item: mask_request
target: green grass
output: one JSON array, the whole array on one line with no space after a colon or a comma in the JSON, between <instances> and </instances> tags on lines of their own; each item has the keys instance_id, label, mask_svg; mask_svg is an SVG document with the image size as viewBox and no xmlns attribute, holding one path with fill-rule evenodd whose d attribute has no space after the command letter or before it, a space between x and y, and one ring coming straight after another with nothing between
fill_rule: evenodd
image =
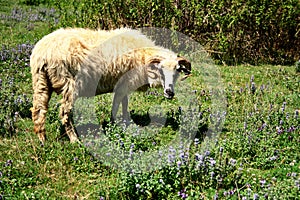
<instances>
[{"instance_id":1,"label":"green grass","mask_svg":"<svg viewBox=\"0 0 300 200\"><path fill-rule=\"evenodd\" d=\"M36 7L32 7L18 4L18 1L9 1L5 0L0 2L0 14L3 18L0 20L1 32L0 40L2 45L9 45L27 43L29 42L34 43L38 41L41 37L50 32L54 28L55 24L55 19L57 16L52 15L48 15L49 10L44 6ZM46 13L46 9L48 10Z\"/></svg>"},{"instance_id":2,"label":"green grass","mask_svg":"<svg viewBox=\"0 0 300 200\"><path fill-rule=\"evenodd\" d=\"M200 144L192 143L189 149L181 149L177 146L173 161L155 170L142 173L125 171L132 161L122 154L124 169L109 165L99 158L106 155L97 155L86 146L78 144L70 144L63 132L58 116L58 106L56 105L61 96L53 95L50 103L46 126L48 139L42 147L33 131L30 113L32 95L30 70L28 66L28 58L32 47L28 46L20 52L13 52L13 48L17 49L20 44L34 44L44 35L56 28L54 20L48 18L51 14L43 10L45 21L31 21L30 28L25 20L0 19L1 35L1 44L6 47L0 52L9 52L8 58L0 62L1 81L0 92L0 121L3 125L0 130L0 199L98 199L102 197L106 199L186 199L200 199L232 199L254 199L258 198L263 199L267 196L271 199L296 199L300 194L299 116L300 102L299 75L294 66L275 66L271 65L253 66L246 65L234 66L218 66L223 79L227 101L226 120L219 136L209 151L203 152L205 131L214 123L210 118L211 96L200 75L194 73L185 83L191 86L190 91L196 96L197 112L202 112L202 118L197 135ZM185 119L181 119L178 107L181 106L177 97L172 101L164 99L159 88L146 93L139 92L132 94L129 106L133 120L140 125L146 125L149 121L147 112L154 112L159 104L167 120L165 126L158 130L141 131L137 137L134 127L125 133L120 125L114 126L106 125L106 137L117 147L122 144L122 148L137 155L142 151L156 150L161 147L179 144L174 142L180 128ZM107 123L110 117L112 94L97 96L92 102L95 107L97 119L101 124ZM12 10L17 7L25 13L41 13L41 7L30 7L18 4L18 1L0 1L0 14L10 15ZM14 103L18 100L22 98L22 103ZM111 153L116 149L110 149Z\"/></svg>"}]
</instances>

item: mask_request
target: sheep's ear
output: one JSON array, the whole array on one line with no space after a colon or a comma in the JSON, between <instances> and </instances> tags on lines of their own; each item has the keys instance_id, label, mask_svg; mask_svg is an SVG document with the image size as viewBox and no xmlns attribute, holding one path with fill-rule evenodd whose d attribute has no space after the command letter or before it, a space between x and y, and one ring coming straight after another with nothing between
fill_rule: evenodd
<instances>
[{"instance_id":1,"label":"sheep's ear","mask_svg":"<svg viewBox=\"0 0 300 200\"><path fill-rule=\"evenodd\" d=\"M186 75L190 75L191 73L191 65L190 61L189 61L183 57L178 56L177 59L178 65L177 70L178 72L182 72Z\"/></svg>"},{"instance_id":2,"label":"sheep's ear","mask_svg":"<svg viewBox=\"0 0 300 200\"><path fill-rule=\"evenodd\" d=\"M146 59L147 67L148 79L149 77L151 81L150 82L154 82L154 80L158 79L158 74L159 66L161 65L159 65L162 60L162 57L158 56L154 56L152 57L147 60ZM151 86L152 83L150 83Z\"/></svg>"},{"instance_id":3,"label":"sheep's ear","mask_svg":"<svg viewBox=\"0 0 300 200\"><path fill-rule=\"evenodd\" d=\"M149 64L159 64L162 60L163 58L160 56L154 56L150 58L147 60L148 65Z\"/></svg>"},{"instance_id":4,"label":"sheep's ear","mask_svg":"<svg viewBox=\"0 0 300 200\"><path fill-rule=\"evenodd\" d=\"M158 56L154 56L150 58L145 62L147 62L148 68L153 69L151 70L158 69L160 65L159 65L162 60L162 57Z\"/></svg>"}]
</instances>

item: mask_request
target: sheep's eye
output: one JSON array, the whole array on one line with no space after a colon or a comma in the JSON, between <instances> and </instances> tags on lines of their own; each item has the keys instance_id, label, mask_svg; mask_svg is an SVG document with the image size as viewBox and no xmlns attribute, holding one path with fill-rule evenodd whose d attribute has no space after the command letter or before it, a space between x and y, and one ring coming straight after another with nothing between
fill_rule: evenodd
<instances>
[{"instance_id":1,"label":"sheep's eye","mask_svg":"<svg viewBox=\"0 0 300 200\"><path fill-rule=\"evenodd\" d=\"M191 74L191 71L184 67L180 66L177 70L179 73L183 72L186 76L187 75Z\"/></svg>"}]
</instances>

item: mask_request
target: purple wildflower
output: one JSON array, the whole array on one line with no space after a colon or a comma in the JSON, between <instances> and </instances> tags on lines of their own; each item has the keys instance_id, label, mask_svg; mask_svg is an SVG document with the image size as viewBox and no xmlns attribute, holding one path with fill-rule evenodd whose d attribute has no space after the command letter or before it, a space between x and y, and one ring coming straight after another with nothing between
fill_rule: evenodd
<instances>
[{"instance_id":1,"label":"purple wildflower","mask_svg":"<svg viewBox=\"0 0 300 200\"><path fill-rule=\"evenodd\" d=\"M276 127L278 135L279 133L280 135L283 131L283 129L279 127Z\"/></svg>"},{"instance_id":2,"label":"purple wildflower","mask_svg":"<svg viewBox=\"0 0 300 200\"><path fill-rule=\"evenodd\" d=\"M267 199L268 199L268 193L266 193L265 195L264 193L264 198Z\"/></svg>"},{"instance_id":3,"label":"purple wildflower","mask_svg":"<svg viewBox=\"0 0 300 200\"><path fill-rule=\"evenodd\" d=\"M182 190L178 192L178 197L179 195L182 199L186 199L188 196L189 195L185 193L186 191L186 189Z\"/></svg>"},{"instance_id":4,"label":"purple wildflower","mask_svg":"<svg viewBox=\"0 0 300 200\"><path fill-rule=\"evenodd\" d=\"M129 160L131 160L133 156L134 152L133 149L130 149L129 152Z\"/></svg>"},{"instance_id":5,"label":"purple wildflower","mask_svg":"<svg viewBox=\"0 0 300 200\"><path fill-rule=\"evenodd\" d=\"M185 156L185 154L186 153L182 152L179 154L180 159L183 160L184 160Z\"/></svg>"},{"instance_id":6,"label":"purple wildflower","mask_svg":"<svg viewBox=\"0 0 300 200\"><path fill-rule=\"evenodd\" d=\"M230 157L229 163L230 165L235 166L237 161L235 159L231 158Z\"/></svg>"},{"instance_id":7,"label":"purple wildflower","mask_svg":"<svg viewBox=\"0 0 300 200\"><path fill-rule=\"evenodd\" d=\"M296 130L294 126L292 126L286 131L290 133L291 132L295 131Z\"/></svg>"},{"instance_id":8,"label":"purple wildflower","mask_svg":"<svg viewBox=\"0 0 300 200\"><path fill-rule=\"evenodd\" d=\"M213 198L213 200L217 200L218 198L218 194L215 194Z\"/></svg>"},{"instance_id":9,"label":"purple wildflower","mask_svg":"<svg viewBox=\"0 0 300 200\"><path fill-rule=\"evenodd\" d=\"M247 128L247 122L245 120L244 125L244 130L248 129Z\"/></svg>"},{"instance_id":10,"label":"purple wildflower","mask_svg":"<svg viewBox=\"0 0 300 200\"><path fill-rule=\"evenodd\" d=\"M277 156L272 156L268 159L271 161L273 161L277 159Z\"/></svg>"},{"instance_id":11,"label":"purple wildflower","mask_svg":"<svg viewBox=\"0 0 300 200\"><path fill-rule=\"evenodd\" d=\"M295 180L295 185L299 190L300 188L300 181L299 180Z\"/></svg>"},{"instance_id":12,"label":"purple wildflower","mask_svg":"<svg viewBox=\"0 0 300 200\"><path fill-rule=\"evenodd\" d=\"M206 156L210 155L210 151L206 150L208 151L205 151L204 155Z\"/></svg>"},{"instance_id":13,"label":"purple wildflower","mask_svg":"<svg viewBox=\"0 0 300 200\"><path fill-rule=\"evenodd\" d=\"M265 86L262 84L260 88L261 92L264 92Z\"/></svg>"},{"instance_id":14,"label":"purple wildflower","mask_svg":"<svg viewBox=\"0 0 300 200\"><path fill-rule=\"evenodd\" d=\"M8 82L10 86L12 86L14 82L14 78L10 78L9 82Z\"/></svg>"},{"instance_id":15,"label":"purple wildflower","mask_svg":"<svg viewBox=\"0 0 300 200\"><path fill-rule=\"evenodd\" d=\"M266 180L262 179L261 181L260 179L260 183L263 188L264 184L265 186Z\"/></svg>"},{"instance_id":16,"label":"purple wildflower","mask_svg":"<svg viewBox=\"0 0 300 200\"><path fill-rule=\"evenodd\" d=\"M279 124L282 125L283 124L283 120L280 120Z\"/></svg>"},{"instance_id":17,"label":"purple wildflower","mask_svg":"<svg viewBox=\"0 0 300 200\"><path fill-rule=\"evenodd\" d=\"M239 91L241 94L243 92L243 88L241 87Z\"/></svg>"},{"instance_id":18,"label":"purple wildflower","mask_svg":"<svg viewBox=\"0 0 300 200\"><path fill-rule=\"evenodd\" d=\"M229 194L229 192L225 191L223 193L224 196L228 196Z\"/></svg>"},{"instance_id":19,"label":"purple wildflower","mask_svg":"<svg viewBox=\"0 0 300 200\"><path fill-rule=\"evenodd\" d=\"M120 147L124 148L124 143L122 139L119 140Z\"/></svg>"},{"instance_id":20,"label":"purple wildflower","mask_svg":"<svg viewBox=\"0 0 300 200\"><path fill-rule=\"evenodd\" d=\"M202 162L203 158L203 155L197 153L195 154L195 158L198 162L199 161L201 160Z\"/></svg>"},{"instance_id":21,"label":"purple wildflower","mask_svg":"<svg viewBox=\"0 0 300 200\"><path fill-rule=\"evenodd\" d=\"M177 168L179 169L181 166L182 162L181 161L177 161Z\"/></svg>"},{"instance_id":22,"label":"purple wildflower","mask_svg":"<svg viewBox=\"0 0 300 200\"><path fill-rule=\"evenodd\" d=\"M255 200L259 199L259 196L256 192L253 196L253 199Z\"/></svg>"},{"instance_id":23,"label":"purple wildflower","mask_svg":"<svg viewBox=\"0 0 300 200\"><path fill-rule=\"evenodd\" d=\"M219 153L222 153L224 149L223 147L220 147L219 151L221 152Z\"/></svg>"},{"instance_id":24,"label":"purple wildflower","mask_svg":"<svg viewBox=\"0 0 300 200\"><path fill-rule=\"evenodd\" d=\"M6 161L5 166L6 167L11 166L13 161L9 159L9 160Z\"/></svg>"},{"instance_id":25,"label":"purple wildflower","mask_svg":"<svg viewBox=\"0 0 300 200\"><path fill-rule=\"evenodd\" d=\"M266 123L263 123L261 127L258 128L259 131L263 130L267 125Z\"/></svg>"},{"instance_id":26,"label":"purple wildflower","mask_svg":"<svg viewBox=\"0 0 300 200\"><path fill-rule=\"evenodd\" d=\"M212 179L215 175L215 172L211 172L210 174Z\"/></svg>"},{"instance_id":27,"label":"purple wildflower","mask_svg":"<svg viewBox=\"0 0 300 200\"><path fill-rule=\"evenodd\" d=\"M175 155L176 151L172 146L169 148L168 161L170 163L174 163L175 161Z\"/></svg>"},{"instance_id":28,"label":"purple wildflower","mask_svg":"<svg viewBox=\"0 0 300 200\"><path fill-rule=\"evenodd\" d=\"M216 162L213 158L210 158L210 165L213 166L217 163Z\"/></svg>"}]
</instances>

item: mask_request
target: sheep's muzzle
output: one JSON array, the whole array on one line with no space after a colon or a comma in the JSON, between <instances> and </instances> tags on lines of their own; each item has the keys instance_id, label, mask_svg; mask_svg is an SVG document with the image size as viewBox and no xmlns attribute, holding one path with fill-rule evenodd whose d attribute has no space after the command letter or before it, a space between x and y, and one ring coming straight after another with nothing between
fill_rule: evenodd
<instances>
[{"instance_id":1,"label":"sheep's muzzle","mask_svg":"<svg viewBox=\"0 0 300 200\"><path fill-rule=\"evenodd\" d=\"M166 89L164 92L164 96L168 99L172 99L173 98L175 94L174 93L171 89Z\"/></svg>"}]
</instances>

